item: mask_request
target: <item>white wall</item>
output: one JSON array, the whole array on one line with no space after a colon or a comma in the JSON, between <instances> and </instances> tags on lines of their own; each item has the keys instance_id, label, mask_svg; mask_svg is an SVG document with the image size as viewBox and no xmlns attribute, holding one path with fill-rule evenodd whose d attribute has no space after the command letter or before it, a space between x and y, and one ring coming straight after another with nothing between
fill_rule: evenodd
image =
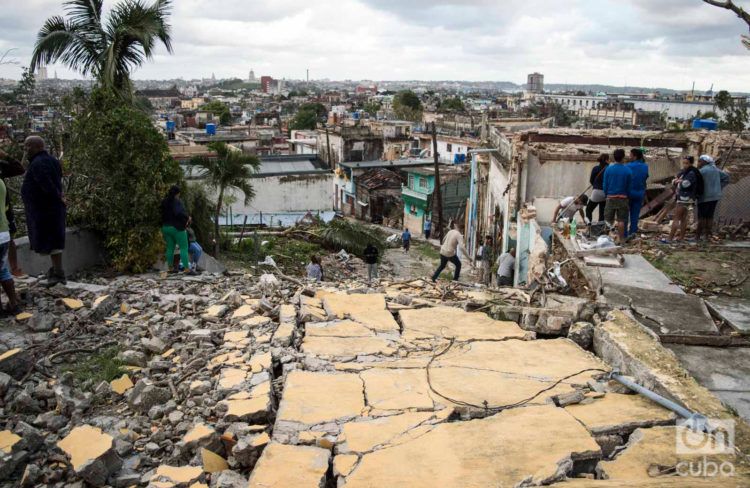
<instances>
[{"instance_id":1,"label":"white wall","mask_svg":"<svg viewBox=\"0 0 750 488\"><path fill-rule=\"evenodd\" d=\"M241 191L234 194L236 202L232 204L232 213L252 215L260 212L267 213L295 212L304 211L324 211L333 209L333 174L324 174L320 175L278 176L251 179L251 183L255 191L256 195L248 206L244 206L244 196Z\"/></svg>"}]
</instances>

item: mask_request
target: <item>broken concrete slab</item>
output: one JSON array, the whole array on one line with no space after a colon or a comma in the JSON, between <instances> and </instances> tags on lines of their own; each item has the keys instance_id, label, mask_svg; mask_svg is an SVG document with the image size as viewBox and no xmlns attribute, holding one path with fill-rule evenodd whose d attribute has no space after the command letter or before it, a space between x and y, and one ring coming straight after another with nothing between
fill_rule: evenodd
<instances>
[{"instance_id":1,"label":"broken concrete slab","mask_svg":"<svg viewBox=\"0 0 750 488\"><path fill-rule=\"evenodd\" d=\"M706 301L706 305L713 313L739 333L745 335L750 335L750 300L746 299L730 297L717 297Z\"/></svg>"},{"instance_id":2,"label":"broken concrete slab","mask_svg":"<svg viewBox=\"0 0 750 488\"><path fill-rule=\"evenodd\" d=\"M435 405L427 380L426 369L382 369L374 368L362 372L360 376L364 382L368 405L378 410L403 410L411 408L420 409L434 409Z\"/></svg>"},{"instance_id":3,"label":"broken concrete slab","mask_svg":"<svg viewBox=\"0 0 750 488\"><path fill-rule=\"evenodd\" d=\"M75 472L87 482L95 486L100 486L105 484L110 475L120 469L122 462L114 450L114 439L99 428L87 425L83 425L75 428L63 439L56 444L69 458Z\"/></svg>"},{"instance_id":4,"label":"broken concrete slab","mask_svg":"<svg viewBox=\"0 0 750 488\"><path fill-rule=\"evenodd\" d=\"M718 335L719 332L714 323L703 300L693 295L679 294L646 288L627 286L619 286L614 287L604 285L604 295L610 305L618 307L633 308L638 320L660 335Z\"/></svg>"},{"instance_id":5,"label":"broken concrete slab","mask_svg":"<svg viewBox=\"0 0 750 488\"><path fill-rule=\"evenodd\" d=\"M631 435L626 448L611 461L603 461L599 463L598 470L606 475L609 480L623 482L646 480L654 477L656 470L671 473L681 463L688 464L692 461L701 461L705 459L720 464L728 461L734 470L732 463L735 459L735 454L708 454L699 449L687 449L679 453L676 448L680 442L684 442L686 446L700 446L711 445L709 434L695 432L685 427L677 426L665 426L637 430ZM690 475L696 478L704 477L716 478L716 475L704 476Z\"/></svg>"},{"instance_id":6,"label":"broken concrete slab","mask_svg":"<svg viewBox=\"0 0 750 488\"><path fill-rule=\"evenodd\" d=\"M398 312L403 326L403 339L408 340L437 337L441 338L454 338L459 341L472 340L501 340L513 338L523 339L527 334L515 322L498 321L491 318L486 314L478 312L467 312L454 307L434 307L412 310L405 310Z\"/></svg>"},{"instance_id":7,"label":"broken concrete slab","mask_svg":"<svg viewBox=\"0 0 750 488\"><path fill-rule=\"evenodd\" d=\"M360 416L365 406L362 381L357 374L311 372L295 370L288 374L284 388L284 394L280 403L276 421L283 421L307 425L312 425Z\"/></svg>"},{"instance_id":8,"label":"broken concrete slab","mask_svg":"<svg viewBox=\"0 0 750 488\"><path fill-rule=\"evenodd\" d=\"M596 459L600 454L599 446L585 429L574 419L561 409L551 406L534 406L505 411L484 419L462 422L440 424L402 444L363 455L359 463L345 480L346 488L361 488L377 486L408 486L412 488L514 486L524 483L537 485L563 479L572 468L574 459Z\"/></svg>"},{"instance_id":9,"label":"broken concrete slab","mask_svg":"<svg viewBox=\"0 0 750 488\"><path fill-rule=\"evenodd\" d=\"M335 317L341 319L350 318L378 332L394 332L399 330L399 326L387 308L384 294L355 294L334 293L326 295L322 298L324 308L328 316Z\"/></svg>"},{"instance_id":10,"label":"broken concrete slab","mask_svg":"<svg viewBox=\"0 0 750 488\"><path fill-rule=\"evenodd\" d=\"M329 450L305 446L292 446L272 442L264 449L263 453L249 479L248 488L285 488L289 487L302 488L319 488L324 486L331 454Z\"/></svg>"},{"instance_id":11,"label":"broken concrete slab","mask_svg":"<svg viewBox=\"0 0 750 488\"><path fill-rule=\"evenodd\" d=\"M659 291L667 293L685 295L684 291L677 285L672 282L667 276L656 268L639 254L627 254L625 257L625 263L624 268L613 269L603 268L596 268L591 271L592 276L601 273L601 278L603 286L624 286L640 288L646 290ZM598 277L592 282L598 282Z\"/></svg>"},{"instance_id":12,"label":"broken concrete slab","mask_svg":"<svg viewBox=\"0 0 750 488\"><path fill-rule=\"evenodd\" d=\"M593 435L620 434L627 434L638 428L659 425L666 425L674 423L675 415L670 411L639 395L608 393L602 397L588 402L567 406L565 409L585 426Z\"/></svg>"},{"instance_id":13,"label":"broken concrete slab","mask_svg":"<svg viewBox=\"0 0 750 488\"><path fill-rule=\"evenodd\" d=\"M347 422L343 428L343 443L337 446L337 453L365 453L373 450L379 446L383 448L396 444L406 433L431 420L444 420L453 410L448 408L447 411L438 413L432 412L411 412L398 415L394 415L372 419L365 418L360 421Z\"/></svg>"},{"instance_id":14,"label":"broken concrete slab","mask_svg":"<svg viewBox=\"0 0 750 488\"><path fill-rule=\"evenodd\" d=\"M450 350L434 361L430 369L434 398L454 399L480 406L486 401L490 407L515 404L531 397L565 377L571 376L553 388L530 400L531 403L545 403L549 397L570 392L574 389L573 384L583 384L609 370L608 366L591 353L583 350L570 340L561 338L552 340L523 341L519 340L495 341L481 341L453 346Z\"/></svg>"},{"instance_id":15,"label":"broken concrete slab","mask_svg":"<svg viewBox=\"0 0 750 488\"><path fill-rule=\"evenodd\" d=\"M683 368L675 354L661 345L655 334L630 316L621 311L615 311L610 315L611 319L602 323L595 329L594 348L598 356L623 374L635 377L641 385L710 418L727 419L735 421L735 445L743 452L750 452L750 426L734 415L709 390L702 386Z\"/></svg>"},{"instance_id":16,"label":"broken concrete slab","mask_svg":"<svg viewBox=\"0 0 750 488\"><path fill-rule=\"evenodd\" d=\"M708 389L725 404L731 406L745 421L750 422L750 348L720 348L671 344L667 346L678 358L680 362L700 384ZM711 364L711 368L706 368L707 364Z\"/></svg>"},{"instance_id":17,"label":"broken concrete slab","mask_svg":"<svg viewBox=\"0 0 750 488\"><path fill-rule=\"evenodd\" d=\"M389 356L397 352L388 340L378 337L326 337L306 336L301 347L302 352L323 358L330 358L353 357L367 355L376 355Z\"/></svg>"}]
</instances>

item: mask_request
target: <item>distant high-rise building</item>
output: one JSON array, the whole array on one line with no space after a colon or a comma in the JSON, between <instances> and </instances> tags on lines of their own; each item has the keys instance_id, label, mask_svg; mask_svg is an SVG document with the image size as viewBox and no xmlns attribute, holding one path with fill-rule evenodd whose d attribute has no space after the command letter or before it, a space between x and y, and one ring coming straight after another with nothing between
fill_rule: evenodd
<instances>
[{"instance_id":1,"label":"distant high-rise building","mask_svg":"<svg viewBox=\"0 0 750 488\"><path fill-rule=\"evenodd\" d=\"M269 93L271 88L271 84L272 84L274 80L271 76L262 76L261 79L261 87L263 92L265 93Z\"/></svg>"},{"instance_id":2,"label":"distant high-rise building","mask_svg":"<svg viewBox=\"0 0 750 488\"><path fill-rule=\"evenodd\" d=\"M37 69L36 75L36 79L40 81L43 81L48 79L48 74L46 66L42 66Z\"/></svg>"},{"instance_id":3,"label":"distant high-rise building","mask_svg":"<svg viewBox=\"0 0 750 488\"><path fill-rule=\"evenodd\" d=\"M251 69L249 73L248 81L251 83L253 83L256 81L256 77L254 72L255 71Z\"/></svg>"},{"instance_id":4,"label":"distant high-rise building","mask_svg":"<svg viewBox=\"0 0 750 488\"><path fill-rule=\"evenodd\" d=\"M529 92L534 93L544 93L544 75L537 72L529 74L527 80L527 88Z\"/></svg>"}]
</instances>

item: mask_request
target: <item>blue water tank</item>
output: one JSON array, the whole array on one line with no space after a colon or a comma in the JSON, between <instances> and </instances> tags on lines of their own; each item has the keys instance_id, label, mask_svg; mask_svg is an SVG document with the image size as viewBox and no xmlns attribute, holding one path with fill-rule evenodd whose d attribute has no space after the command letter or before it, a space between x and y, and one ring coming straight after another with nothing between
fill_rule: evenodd
<instances>
[{"instance_id":1,"label":"blue water tank","mask_svg":"<svg viewBox=\"0 0 750 488\"><path fill-rule=\"evenodd\" d=\"M454 157L454 164L461 164L466 162L466 155L464 154L455 154Z\"/></svg>"},{"instance_id":2,"label":"blue water tank","mask_svg":"<svg viewBox=\"0 0 750 488\"><path fill-rule=\"evenodd\" d=\"M353 120L359 120L360 118L360 113L358 112L352 112L352 114L351 115Z\"/></svg>"},{"instance_id":3,"label":"blue water tank","mask_svg":"<svg viewBox=\"0 0 750 488\"><path fill-rule=\"evenodd\" d=\"M216 135L216 124L212 123L208 123L207 125L206 123L206 134L212 136Z\"/></svg>"},{"instance_id":4,"label":"blue water tank","mask_svg":"<svg viewBox=\"0 0 750 488\"><path fill-rule=\"evenodd\" d=\"M693 129L697 129L718 130L718 121L711 119L694 119L692 126Z\"/></svg>"}]
</instances>

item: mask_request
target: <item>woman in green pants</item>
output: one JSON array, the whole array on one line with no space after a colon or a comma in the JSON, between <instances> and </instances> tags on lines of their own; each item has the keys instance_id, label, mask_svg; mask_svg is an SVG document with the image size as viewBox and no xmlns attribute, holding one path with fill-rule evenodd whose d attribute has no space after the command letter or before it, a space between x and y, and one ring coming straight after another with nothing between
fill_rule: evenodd
<instances>
[{"instance_id":1,"label":"woman in green pants","mask_svg":"<svg viewBox=\"0 0 750 488\"><path fill-rule=\"evenodd\" d=\"M166 243L166 254L167 268L173 270L173 272L179 272L178 266L174 266L174 257L175 245L179 245L181 262L186 274L194 274L189 264L188 241L186 226L189 218L184 206L179 198L180 190L179 186L172 186L169 191L167 196L162 202L162 233Z\"/></svg>"}]
</instances>

